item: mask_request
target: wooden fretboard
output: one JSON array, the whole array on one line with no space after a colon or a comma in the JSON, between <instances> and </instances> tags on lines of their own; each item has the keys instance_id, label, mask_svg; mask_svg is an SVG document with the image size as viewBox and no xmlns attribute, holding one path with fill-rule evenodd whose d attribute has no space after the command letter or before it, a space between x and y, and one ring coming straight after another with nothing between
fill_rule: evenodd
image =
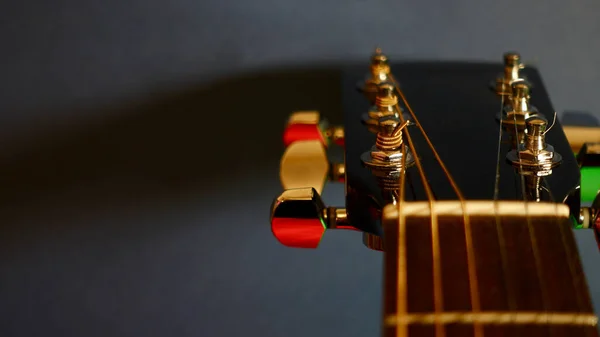
<instances>
[{"instance_id":1,"label":"wooden fretboard","mask_svg":"<svg viewBox=\"0 0 600 337\"><path fill-rule=\"evenodd\" d=\"M599 337L593 309L574 238L567 219L542 212L529 216L512 214L496 215L469 215L474 263L475 282L469 273L468 253L463 216L443 212L437 216L438 236L433 237L430 213L405 216L403 228L399 227L398 216L384 221L385 239L384 336L429 337L489 337L493 336L528 337L546 336L551 337ZM440 256L435 269L433 242L438 242ZM476 283L478 303L473 303L473 283ZM436 272L441 281L435 282ZM436 293L442 296L436 299Z\"/></svg>"}]
</instances>

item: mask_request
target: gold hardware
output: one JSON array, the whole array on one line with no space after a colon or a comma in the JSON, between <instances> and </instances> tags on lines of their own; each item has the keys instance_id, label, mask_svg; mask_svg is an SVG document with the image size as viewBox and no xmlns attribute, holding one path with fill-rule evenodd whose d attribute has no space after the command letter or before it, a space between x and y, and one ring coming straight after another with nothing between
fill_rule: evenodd
<instances>
[{"instance_id":1,"label":"gold hardware","mask_svg":"<svg viewBox=\"0 0 600 337\"><path fill-rule=\"evenodd\" d=\"M530 104L530 88L528 83L521 79L519 79L511 83L511 95L506 97L505 100L509 102L504 105L503 110L499 118L500 121L505 130L511 135L512 147L517 149L517 144L523 143L525 135L525 120L531 116L539 114L537 109Z\"/></svg>"},{"instance_id":2,"label":"gold hardware","mask_svg":"<svg viewBox=\"0 0 600 337\"><path fill-rule=\"evenodd\" d=\"M523 80L516 80L511 85L512 94L509 99L510 103L505 107L505 115L502 119L502 123L506 126L507 130L514 132L515 125L521 132L523 129L525 124L525 120L532 115L538 114L537 109L530 104L530 86Z\"/></svg>"},{"instance_id":3,"label":"gold hardware","mask_svg":"<svg viewBox=\"0 0 600 337\"><path fill-rule=\"evenodd\" d=\"M327 128L324 132L326 137L330 139L335 143L338 144L342 143L343 144L345 137L344 128L340 126L332 126Z\"/></svg>"},{"instance_id":4,"label":"gold hardware","mask_svg":"<svg viewBox=\"0 0 600 337\"><path fill-rule=\"evenodd\" d=\"M371 104L374 104L375 100L378 90L379 84L389 81L390 69L387 56L383 54L380 48L377 48L371 58L370 73L362 86L362 90L365 95Z\"/></svg>"},{"instance_id":5,"label":"gold hardware","mask_svg":"<svg viewBox=\"0 0 600 337\"><path fill-rule=\"evenodd\" d=\"M303 248L317 248L326 229L348 229L355 230L355 228L348 225L346 210L341 208L330 207L326 207L317 191L313 188L302 188L286 190L273 202L271 210L271 228L274 235L280 243L290 247Z\"/></svg>"},{"instance_id":6,"label":"gold hardware","mask_svg":"<svg viewBox=\"0 0 600 337\"><path fill-rule=\"evenodd\" d=\"M520 175L525 176L525 186L530 198L536 201L541 200L541 177L547 176L552 174L552 169L561 163L562 157L559 153L555 152L553 146L545 143L545 134L547 131L547 121L543 116L535 115L525 119L525 136L524 143L518 144L517 148L511 151L507 154L507 158L518 171Z\"/></svg>"},{"instance_id":7,"label":"gold hardware","mask_svg":"<svg viewBox=\"0 0 600 337\"><path fill-rule=\"evenodd\" d=\"M399 120L394 116L387 116L380 118L378 125L379 130L375 146L372 147L371 151L362 154L361 159L364 165L377 177L384 192L396 192L399 188L399 179L400 173L404 168L402 165L403 148L402 131L409 123L408 119L401 125ZM409 151L406 151L405 165L408 167L414 163L414 159Z\"/></svg>"},{"instance_id":8,"label":"gold hardware","mask_svg":"<svg viewBox=\"0 0 600 337\"><path fill-rule=\"evenodd\" d=\"M567 126L563 126L563 130L570 144L572 150L576 153L581 149L584 143L600 143L600 127L589 127Z\"/></svg>"},{"instance_id":9,"label":"gold hardware","mask_svg":"<svg viewBox=\"0 0 600 337\"><path fill-rule=\"evenodd\" d=\"M329 146L330 140L339 145L343 145L344 141L344 130L342 126L334 126L328 124L327 120L321 118L319 111L297 111L292 113L288 119L286 132L292 132L288 135L290 138L289 143L298 140L298 137L309 137L304 139L306 140L312 138L322 140L325 146ZM294 134L294 130L297 131L299 126L301 131L300 135ZM314 126L314 129L310 128L306 129L305 126ZM284 143L286 137L284 134ZM306 132L308 130L311 132Z\"/></svg>"},{"instance_id":10,"label":"gold hardware","mask_svg":"<svg viewBox=\"0 0 600 337\"><path fill-rule=\"evenodd\" d=\"M319 124L320 120L320 115L318 111L298 111L291 114L288 120L288 125L291 124Z\"/></svg>"},{"instance_id":11,"label":"gold hardware","mask_svg":"<svg viewBox=\"0 0 600 337\"><path fill-rule=\"evenodd\" d=\"M332 163L331 166L329 178L330 180L335 181L341 182L345 181L345 164L341 163Z\"/></svg>"},{"instance_id":12,"label":"gold hardware","mask_svg":"<svg viewBox=\"0 0 600 337\"><path fill-rule=\"evenodd\" d=\"M523 175L540 177L550 175L553 168L559 165L562 159L561 155L554 151L553 146L545 143L545 136L547 124L547 120L543 117L538 115L534 115L525 120L525 139L523 144L519 144L518 148L512 151L507 154L507 159L512 163L514 167L519 169L519 173Z\"/></svg>"},{"instance_id":13,"label":"gold hardware","mask_svg":"<svg viewBox=\"0 0 600 337\"><path fill-rule=\"evenodd\" d=\"M280 180L285 190L290 189L312 187L320 194L328 177L330 166L323 144L317 140L308 140L306 141L298 141L291 144L285 151L281 160L280 169Z\"/></svg>"},{"instance_id":14,"label":"gold hardware","mask_svg":"<svg viewBox=\"0 0 600 337\"><path fill-rule=\"evenodd\" d=\"M345 180L345 167L344 163L329 163L325 148L319 140L308 140L304 141L297 141L289 145L283 154L280 165L280 178L283 188L287 190L299 188L312 187L320 194L327 180L329 180L341 182Z\"/></svg>"},{"instance_id":15,"label":"gold hardware","mask_svg":"<svg viewBox=\"0 0 600 337\"><path fill-rule=\"evenodd\" d=\"M346 210L345 208L327 207L323 214L324 221L327 225L327 229L334 229L347 226L348 222Z\"/></svg>"},{"instance_id":16,"label":"gold hardware","mask_svg":"<svg viewBox=\"0 0 600 337\"><path fill-rule=\"evenodd\" d=\"M585 142L579 150L577 154L577 159L579 167L596 166L600 166L600 142L595 143L591 142Z\"/></svg>"},{"instance_id":17,"label":"gold hardware","mask_svg":"<svg viewBox=\"0 0 600 337\"><path fill-rule=\"evenodd\" d=\"M600 189L596 194L596 195L592 203L589 207L581 207L579 215L577 221L581 229L582 228L600 230Z\"/></svg>"},{"instance_id":18,"label":"gold hardware","mask_svg":"<svg viewBox=\"0 0 600 337\"><path fill-rule=\"evenodd\" d=\"M504 54L504 72L503 76L499 76L496 80L495 90L498 95L511 95L511 83L520 79L520 70L524 68L524 66L521 62L521 58L519 53L514 52L508 52Z\"/></svg>"},{"instance_id":19,"label":"gold hardware","mask_svg":"<svg viewBox=\"0 0 600 337\"><path fill-rule=\"evenodd\" d=\"M389 116L398 116L395 106L398 104L398 98L395 92L395 87L391 84L386 83L379 86L375 100L375 104L367 114L363 115L363 120L370 132L378 133L379 129L378 125L381 118Z\"/></svg>"}]
</instances>

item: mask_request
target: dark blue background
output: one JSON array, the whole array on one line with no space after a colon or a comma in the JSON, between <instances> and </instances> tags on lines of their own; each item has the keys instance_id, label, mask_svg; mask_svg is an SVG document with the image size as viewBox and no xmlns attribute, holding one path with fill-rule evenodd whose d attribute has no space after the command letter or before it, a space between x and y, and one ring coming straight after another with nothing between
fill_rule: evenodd
<instances>
[{"instance_id":1,"label":"dark blue background","mask_svg":"<svg viewBox=\"0 0 600 337\"><path fill-rule=\"evenodd\" d=\"M352 62L366 62L375 44L383 47L396 59L442 59L499 60L502 52L513 48L540 68L555 108L600 112L598 97L600 46L597 41L599 4L595 1L421 1L187 1L40 1L6 2L0 11L0 329L1 336L375 336L379 334L381 278L381 255L363 247L359 233L328 232L319 251L286 249L273 240L268 225L268 207L279 191L278 162L283 149L279 138L287 113L297 109L319 109L339 122L339 66ZM592 233L577 233L596 307L600 306L598 255ZM328 204L343 204L343 187L329 186L323 196Z\"/></svg>"}]
</instances>

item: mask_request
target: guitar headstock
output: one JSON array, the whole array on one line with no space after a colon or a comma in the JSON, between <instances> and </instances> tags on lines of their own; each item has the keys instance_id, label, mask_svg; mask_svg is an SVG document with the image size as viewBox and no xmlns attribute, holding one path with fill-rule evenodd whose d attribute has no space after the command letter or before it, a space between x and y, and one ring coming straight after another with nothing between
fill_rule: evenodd
<instances>
[{"instance_id":1,"label":"guitar headstock","mask_svg":"<svg viewBox=\"0 0 600 337\"><path fill-rule=\"evenodd\" d=\"M551 104L538 71L524 66L518 53L512 52L504 54L504 64L438 62L390 64L389 58L377 48L368 67L349 69L344 75L344 126L331 126L316 112L297 112L291 115L284 133L285 152L281 161L281 180L285 191L273 204L271 215L273 233L283 244L294 247L316 248L326 229L346 229L362 231L364 244L373 249L382 250L382 218L387 206L394 207L405 201L457 201L463 205L468 201L517 202L560 205L557 214L570 218L574 228L600 228L600 199L588 192L582 197L581 168L586 167L598 170L599 145L591 143L583 147L576 157ZM326 207L319 195L327 182L342 182L346 188L346 207ZM333 163L328 160L327 151L332 146L343 146L345 153L345 163ZM598 190L600 180L591 179L584 190Z\"/></svg>"}]
</instances>

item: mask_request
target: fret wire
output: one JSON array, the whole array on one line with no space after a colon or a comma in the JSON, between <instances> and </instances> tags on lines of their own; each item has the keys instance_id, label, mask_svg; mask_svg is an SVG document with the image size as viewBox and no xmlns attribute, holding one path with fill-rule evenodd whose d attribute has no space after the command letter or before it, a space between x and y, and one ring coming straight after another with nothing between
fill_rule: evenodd
<instances>
[{"instance_id":1,"label":"fret wire","mask_svg":"<svg viewBox=\"0 0 600 337\"><path fill-rule=\"evenodd\" d=\"M546 312L518 311L506 312L498 311L476 313L472 312L414 313L399 315L388 315L385 320L386 326L394 326L398 324L408 325L413 324L431 325L441 321L445 324L473 324L477 323L484 324L511 325L509 324L520 325L530 324L543 325L558 325L597 326L598 319L594 314L590 313Z\"/></svg>"},{"instance_id":2,"label":"fret wire","mask_svg":"<svg viewBox=\"0 0 600 337\"><path fill-rule=\"evenodd\" d=\"M476 271L475 257L472 234L469 217L466 210L465 200L460 189L452 177L419 121L407 100L404 94L400 89L393 75L389 74L395 89L401 98L410 114L432 151L436 159L443 170L459 199L463 208L463 215L465 234L465 242L467 253L467 262L471 302L472 311L478 312L480 309L479 289ZM484 333L482 327L477 324L474 327L475 337L483 337ZM432 216L432 239L434 242L434 230L438 236L437 219L434 223ZM435 264L439 263L435 257L436 249L434 245L434 271L436 267ZM434 206L432 202L431 207L433 216ZM437 241L437 248L439 251L439 238ZM401 117L402 112L398 109L397 111ZM434 285L435 283L435 272L434 274ZM440 268L440 273L441 275L441 265Z\"/></svg>"},{"instance_id":3,"label":"fret wire","mask_svg":"<svg viewBox=\"0 0 600 337\"><path fill-rule=\"evenodd\" d=\"M408 143L412 152L427 194L429 202L431 220L432 240L433 268L434 290L434 307L437 313L443 311L443 290L441 272L441 260L439 242L439 231L437 217L435 214L434 199L430 186L425 176L425 173L421 165L420 160L417 154L409 132L408 128L405 128ZM445 337L445 327L440 323L436 324L435 332L437 337ZM402 112L397 104L393 106L397 113L402 124L405 122Z\"/></svg>"}]
</instances>

